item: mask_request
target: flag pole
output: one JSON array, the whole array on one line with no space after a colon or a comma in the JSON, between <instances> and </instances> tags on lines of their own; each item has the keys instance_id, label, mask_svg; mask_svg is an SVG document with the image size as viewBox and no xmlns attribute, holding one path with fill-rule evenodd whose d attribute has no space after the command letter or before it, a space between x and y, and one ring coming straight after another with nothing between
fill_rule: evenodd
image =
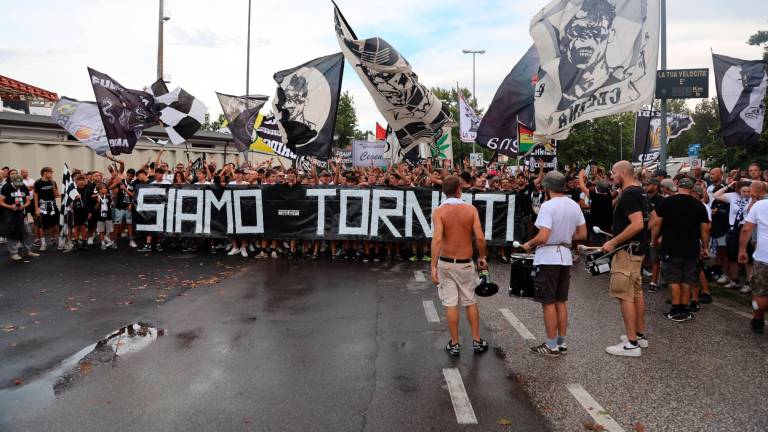
<instances>
[{"instance_id":1,"label":"flag pole","mask_svg":"<svg viewBox=\"0 0 768 432\"><path fill-rule=\"evenodd\" d=\"M659 164L662 169L666 171L666 165L668 153L667 138L667 101L666 97L661 99L661 122L660 145L660 151ZM666 16L666 0L661 0L661 27L660 31L661 45L661 70L666 70L667 66Z\"/></svg>"}]
</instances>

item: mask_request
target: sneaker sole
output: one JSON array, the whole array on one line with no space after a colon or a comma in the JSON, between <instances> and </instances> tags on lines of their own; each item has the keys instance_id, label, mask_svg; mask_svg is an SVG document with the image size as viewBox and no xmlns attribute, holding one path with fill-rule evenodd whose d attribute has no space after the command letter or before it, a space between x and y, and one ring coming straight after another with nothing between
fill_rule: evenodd
<instances>
[{"instance_id":1,"label":"sneaker sole","mask_svg":"<svg viewBox=\"0 0 768 432\"><path fill-rule=\"evenodd\" d=\"M613 351L606 349L606 352L611 355L617 356L630 357L639 357L643 354L642 353L639 349L635 350L621 351Z\"/></svg>"}]
</instances>

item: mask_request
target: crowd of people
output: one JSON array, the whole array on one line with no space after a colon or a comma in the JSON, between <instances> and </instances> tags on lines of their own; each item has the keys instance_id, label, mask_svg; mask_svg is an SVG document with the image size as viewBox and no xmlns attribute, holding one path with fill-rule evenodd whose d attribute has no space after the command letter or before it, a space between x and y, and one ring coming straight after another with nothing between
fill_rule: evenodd
<instances>
[{"instance_id":1,"label":"crowd of people","mask_svg":"<svg viewBox=\"0 0 768 432\"><path fill-rule=\"evenodd\" d=\"M105 250L127 247L146 253L162 251L167 248L261 258L296 258L373 261L388 260L432 261L429 242L317 241L290 238L274 239L232 238L220 240L151 236L135 231L132 221L135 187L145 183L179 185L195 184L230 185L336 185L348 187L381 186L439 188L447 176L458 176L462 192L502 191L515 194L515 240L525 245L541 233L536 221L541 208L551 196L542 183L545 177L542 160L536 169L490 164L482 167L470 166L468 159L455 166L434 166L430 159L414 166L405 163L384 167L347 167L339 160L330 160L324 170L314 161L308 171L274 164L273 159L254 164L237 160L220 167L213 161L168 165L160 152L155 160L138 167L126 169L124 161L111 157L107 172L73 169L71 173L77 190L66 208L61 208L61 188L51 167L41 168L39 180L31 179L28 170L4 167L0 172L0 241L6 242L12 260L17 261L56 248L65 252L84 251L94 247ZM672 289L672 307L666 318L680 322L690 320L701 306L712 301L708 284L717 283L745 294L753 291L750 281L756 277L754 260L755 246L761 231L752 229L758 222L749 213L766 195L767 171L755 162L744 170L713 168L707 172L696 166L671 178L665 171L632 168L630 177L642 201L641 232L630 236L645 239L649 246L643 252L642 271L650 281L648 291L654 293L665 283ZM616 248L622 228L615 219L627 188L617 181L621 175L592 162L585 166L565 165L561 195L576 204L587 228L584 240L578 238L568 247L577 254L579 242ZM511 244L488 252L506 264L514 251ZM750 235L742 255L739 245L747 231ZM762 331L762 322L753 321L754 331ZM702 225L695 235L686 227ZM612 240L602 232L616 234Z\"/></svg>"}]
</instances>

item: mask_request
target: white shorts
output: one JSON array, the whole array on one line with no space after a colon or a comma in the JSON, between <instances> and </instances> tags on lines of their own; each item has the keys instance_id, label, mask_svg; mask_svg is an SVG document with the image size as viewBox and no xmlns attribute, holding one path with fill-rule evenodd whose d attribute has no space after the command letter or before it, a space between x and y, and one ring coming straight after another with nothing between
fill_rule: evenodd
<instances>
[{"instance_id":1,"label":"white shorts","mask_svg":"<svg viewBox=\"0 0 768 432\"><path fill-rule=\"evenodd\" d=\"M106 233L108 234L112 232L112 222L110 221L99 221L97 222L96 231L99 233Z\"/></svg>"},{"instance_id":2,"label":"white shorts","mask_svg":"<svg viewBox=\"0 0 768 432\"><path fill-rule=\"evenodd\" d=\"M438 287L438 294L443 306L449 307L462 306L468 306L476 304L474 289L480 281L473 262L462 264L442 261L438 261L437 268L439 282ZM432 259L439 259L435 257Z\"/></svg>"}]
</instances>

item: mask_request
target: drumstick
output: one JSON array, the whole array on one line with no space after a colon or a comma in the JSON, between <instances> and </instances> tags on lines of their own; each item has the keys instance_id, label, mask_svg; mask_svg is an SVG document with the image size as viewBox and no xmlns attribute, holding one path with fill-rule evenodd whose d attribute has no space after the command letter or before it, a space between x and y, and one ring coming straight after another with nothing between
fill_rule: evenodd
<instances>
[{"instance_id":1,"label":"drumstick","mask_svg":"<svg viewBox=\"0 0 768 432\"><path fill-rule=\"evenodd\" d=\"M602 248L600 247L592 247L583 245L579 245L578 248L579 252L587 252L592 251L599 250Z\"/></svg>"},{"instance_id":2,"label":"drumstick","mask_svg":"<svg viewBox=\"0 0 768 432\"><path fill-rule=\"evenodd\" d=\"M600 227L594 225L593 230L596 234L601 234L605 235L609 237L614 237L614 235L606 232L601 229Z\"/></svg>"},{"instance_id":3,"label":"drumstick","mask_svg":"<svg viewBox=\"0 0 768 432\"><path fill-rule=\"evenodd\" d=\"M522 244L518 241L513 241L513 247L518 249L522 248Z\"/></svg>"}]
</instances>

